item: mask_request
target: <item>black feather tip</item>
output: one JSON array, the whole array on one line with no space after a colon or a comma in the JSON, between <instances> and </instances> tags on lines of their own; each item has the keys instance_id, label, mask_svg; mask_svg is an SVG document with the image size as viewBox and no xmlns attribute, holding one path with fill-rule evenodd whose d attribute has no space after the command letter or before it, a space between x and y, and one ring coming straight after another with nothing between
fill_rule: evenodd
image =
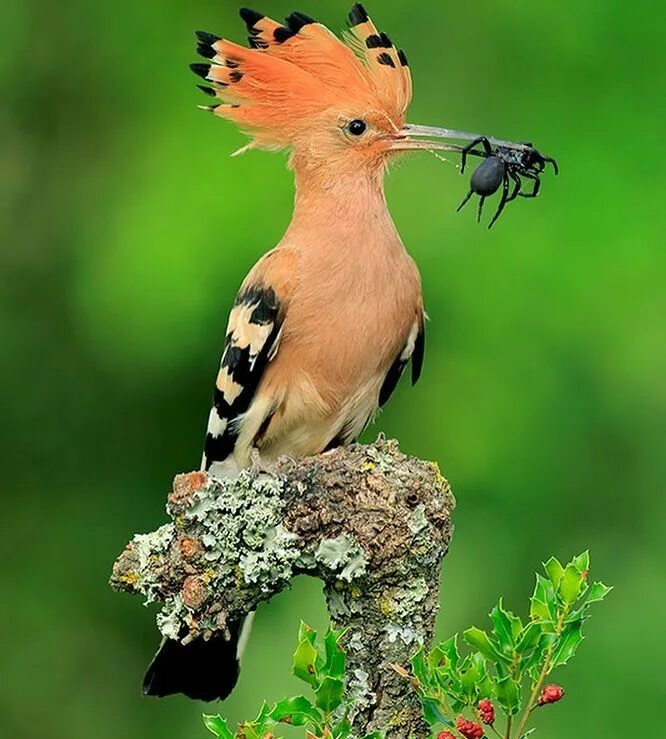
<instances>
[{"instance_id":1,"label":"black feather tip","mask_svg":"<svg viewBox=\"0 0 666 739\"><path fill-rule=\"evenodd\" d=\"M210 45L200 42L197 46L197 53L201 56L205 58L212 59L216 56L216 52L214 48Z\"/></svg>"},{"instance_id":2,"label":"black feather tip","mask_svg":"<svg viewBox=\"0 0 666 739\"><path fill-rule=\"evenodd\" d=\"M274 37L275 41L279 43L283 43L291 38L295 35L295 32L288 28L283 26L280 26L274 30Z\"/></svg>"},{"instance_id":3,"label":"black feather tip","mask_svg":"<svg viewBox=\"0 0 666 739\"><path fill-rule=\"evenodd\" d=\"M409 66L408 61L408 59L406 53L402 49L398 51L398 57L400 62L402 66L406 67Z\"/></svg>"},{"instance_id":4,"label":"black feather tip","mask_svg":"<svg viewBox=\"0 0 666 739\"><path fill-rule=\"evenodd\" d=\"M198 89L202 91L205 94L209 96L215 96L215 91L213 88L202 85L197 85Z\"/></svg>"},{"instance_id":5,"label":"black feather tip","mask_svg":"<svg viewBox=\"0 0 666 739\"><path fill-rule=\"evenodd\" d=\"M380 37L384 48L390 48L394 45L393 44L390 38L385 32L381 32Z\"/></svg>"},{"instance_id":6,"label":"black feather tip","mask_svg":"<svg viewBox=\"0 0 666 739\"><path fill-rule=\"evenodd\" d=\"M192 72L206 80L209 73L210 67L212 65L201 63L194 63L189 65Z\"/></svg>"},{"instance_id":7,"label":"black feather tip","mask_svg":"<svg viewBox=\"0 0 666 739\"><path fill-rule=\"evenodd\" d=\"M248 29L252 28L255 24L265 17L264 14L258 12L246 7L242 7L239 11L240 18L247 24Z\"/></svg>"},{"instance_id":8,"label":"black feather tip","mask_svg":"<svg viewBox=\"0 0 666 739\"><path fill-rule=\"evenodd\" d=\"M300 12L294 12L285 19L285 22L289 29L295 33L297 33L305 26L310 24L317 23L314 19Z\"/></svg>"},{"instance_id":9,"label":"black feather tip","mask_svg":"<svg viewBox=\"0 0 666 739\"><path fill-rule=\"evenodd\" d=\"M202 31L196 31L195 35L199 41L205 44L212 46L221 39L217 35Z\"/></svg>"},{"instance_id":10,"label":"black feather tip","mask_svg":"<svg viewBox=\"0 0 666 739\"><path fill-rule=\"evenodd\" d=\"M387 52L383 52L377 56L377 60L380 64L388 66L395 68L395 64L391 56Z\"/></svg>"},{"instance_id":11,"label":"black feather tip","mask_svg":"<svg viewBox=\"0 0 666 739\"><path fill-rule=\"evenodd\" d=\"M360 3L356 3L351 9L349 13L349 21L352 26L355 26L366 22L370 19L364 7Z\"/></svg>"}]
</instances>

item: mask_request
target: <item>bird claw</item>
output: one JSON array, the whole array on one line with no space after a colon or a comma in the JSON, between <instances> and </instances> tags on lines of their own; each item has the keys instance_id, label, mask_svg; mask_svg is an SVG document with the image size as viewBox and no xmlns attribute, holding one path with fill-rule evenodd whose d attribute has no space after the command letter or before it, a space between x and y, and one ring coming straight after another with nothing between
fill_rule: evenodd
<instances>
[{"instance_id":1,"label":"bird claw","mask_svg":"<svg viewBox=\"0 0 666 739\"><path fill-rule=\"evenodd\" d=\"M256 473L261 474L268 474L274 472L274 467L264 460L256 447L252 447L250 451L250 456L251 470Z\"/></svg>"}]
</instances>

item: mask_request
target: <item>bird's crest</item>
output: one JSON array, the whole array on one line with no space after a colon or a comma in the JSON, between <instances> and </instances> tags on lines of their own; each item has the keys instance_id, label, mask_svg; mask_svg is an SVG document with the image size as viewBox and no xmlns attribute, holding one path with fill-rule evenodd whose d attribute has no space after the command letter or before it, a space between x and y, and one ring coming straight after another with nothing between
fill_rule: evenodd
<instances>
[{"instance_id":1,"label":"bird's crest","mask_svg":"<svg viewBox=\"0 0 666 739\"><path fill-rule=\"evenodd\" d=\"M309 121L325 112L348 108L350 112L367 111L386 117L392 127L400 128L412 96L411 77L405 53L397 50L386 33L378 31L361 4L355 4L349 14L349 28L341 40L324 26L302 13L294 12L281 24L253 10L242 8L240 14L249 31L249 48L204 32L197 32L199 53L211 61L206 64L194 64L191 69L213 85L201 89L220 101L206 107L217 115L232 120L253 135L257 145L278 146L292 143Z\"/></svg>"}]
</instances>

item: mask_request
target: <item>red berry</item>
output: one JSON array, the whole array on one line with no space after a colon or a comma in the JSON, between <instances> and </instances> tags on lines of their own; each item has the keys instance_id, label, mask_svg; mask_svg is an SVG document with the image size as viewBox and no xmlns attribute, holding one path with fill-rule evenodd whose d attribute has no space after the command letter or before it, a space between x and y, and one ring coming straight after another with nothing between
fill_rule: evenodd
<instances>
[{"instance_id":1,"label":"red berry","mask_svg":"<svg viewBox=\"0 0 666 739\"><path fill-rule=\"evenodd\" d=\"M455 737L451 732L447 731L443 731L438 734L437 739L455 739Z\"/></svg>"},{"instance_id":2,"label":"red berry","mask_svg":"<svg viewBox=\"0 0 666 739\"><path fill-rule=\"evenodd\" d=\"M538 699L538 705L541 706L558 702L564 697L565 693L564 689L557 685L546 685L543 689L541 694Z\"/></svg>"},{"instance_id":3,"label":"red berry","mask_svg":"<svg viewBox=\"0 0 666 739\"><path fill-rule=\"evenodd\" d=\"M484 735L484 730L480 725L468 720L461 716L459 716L457 722L457 730L467 739L481 739Z\"/></svg>"},{"instance_id":4,"label":"red berry","mask_svg":"<svg viewBox=\"0 0 666 739\"><path fill-rule=\"evenodd\" d=\"M486 725L492 726L495 721L495 710L493 705L491 701L487 699L482 699L477 706L482 722Z\"/></svg>"}]
</instances>

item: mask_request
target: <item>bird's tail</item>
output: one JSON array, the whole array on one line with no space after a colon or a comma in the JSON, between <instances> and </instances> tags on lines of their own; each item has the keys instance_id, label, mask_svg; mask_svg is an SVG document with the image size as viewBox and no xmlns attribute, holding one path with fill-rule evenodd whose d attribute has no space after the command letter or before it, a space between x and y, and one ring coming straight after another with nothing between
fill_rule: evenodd
<instances>
[{"instance_id":1,"label":"bird's tail","mask_svg":"<svg viewBox=\"0 0 666 739\"><path fill-rule=\"evenodd\" d=\"M218 633L208 640L198 638L185 645L176 640L164 639L146 673L143 684L143 695L161 697L181 693L192 699L206 701L223 700L231 693L238 679L240 656L247 638L251 616L244 623L240 622L229 627L230 639L226 639L224 634Z\"/></svg>"}]
</instances>

